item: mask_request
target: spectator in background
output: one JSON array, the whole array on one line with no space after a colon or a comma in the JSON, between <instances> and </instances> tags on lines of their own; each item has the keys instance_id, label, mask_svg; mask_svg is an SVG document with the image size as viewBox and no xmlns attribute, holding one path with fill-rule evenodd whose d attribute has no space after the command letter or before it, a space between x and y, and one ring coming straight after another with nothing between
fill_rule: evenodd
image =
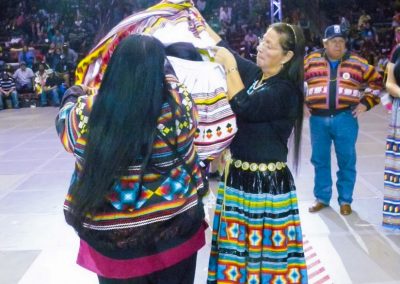
<instances>
[{"instance_id":1,"label":"spectator in background","mask_svg":"<svg viewBox=\"0 0 400 284\"><path fill-rule=\"evenodd\" d=\"M371 16L367 14L365 10L362 10L361 14L358 21L358 26L357 26L360 31L362 30L366 22L372 21L371 20Z\"/></svg>"},{"instance_id":2,"label":"spectator in background","mask_svg":"<svg viewBox=\"0 0 400 284\"><path fill-rule=\"evenodd\" d=\"M396 27L398 28L395 28L394 33L394 46L395 46L400 43L400 27Z\"/></svg>"},{"instance_id":3,"label":"spectator in background","mask_svg":"<svg viewBox=\"0 0 400 284\"><path fill-rule=\"evenodd\" d=\"M389 61L388 54L387 50L382 50L380 56L379 54L377 63L376 67L376 70L380 73L383 78L384 74L386 67Z\"/></svg>"},{"instance_id":4,"label":"spectator in background","mask_svg":"<svg viewBox=\"0 0 400 284\"><path fill-rule=\"evenodd\" d=\"M59 64L62 58L62 49L59 47L55 47L54 52L50 53L48 53L49 57L49 61L47 61L47 57L46 56L46 61L50 67L51 69L56 70L57 65Z\"/></svg>"},{"instance_id":5,"label":"spectator in background","mask_svg":"<svg viewBox=\"0 0 400 284\"><path fill-rule=\"evenodd\" d=\"M300 15L299 24L302 29L306 39L310 37L310 30L311 24L308 16L303 12L301 12Z\"/></svg>"},{"instance_id":6,"label":"spectator in background","mask_svg":"<svg viewBox=\"0 0 400 284\"><path fill-rule=\"evenodd\" d=\"M74 70L77 64L78 56L78 54L72 49L70 47L68 43L64 43L62 51L62 53L65 58L70 70Z\"/></svg>"},{"instance_id":7,"label":"spectator in background","mask_svg":"<svg viewBox=\"0 0 400 284\"><path fill-rule=\"evenodd\" d=\"M196 3L196 5L197 9L201 12L199 13L204 13L204 12L206 8L206 0L199 0Z\"/></svg>"},{"instance_id":8,"label":"spectator in background","mask_svg":"<svg viewBox=\"0 0 400 284\"><path fill-rule=\"evenodd\" d=\"M351 25L348 19L344 16L340 16L339 19L341 29L346 36L349 36Z\"/></svg>"},{"instance_id":9,"label":"spectator in background","mask_svg":"<svg viewBox=\"0 0 400 284\"><path fill-rule=\"evenodd\" d=\"M56 46L61 47L63 46L65 39L64 40L64 35L61 34L60 30L56 29L55 28L55 33L51 39L51 42L55 44Z\"/></svg>"},{"instance_id":10,"label":"spectator in background","mask_svg":"<svg viewBox=\"0 0 400 284\"><path fill-rule=\"evenodd\" d=\"M50 67L50 68L54 69L55 68L54 59L55 55L55 51L56 47L54 43L50 43L48 50L45 55L45 61Z\"/></svg>"},{"instance_id":11,"label":"spectator in background","mask_svg":"<svg viewBox=\"0 0 400 284\"><path fill-rule=\"evenodd\" d=\"M45 69L47 69L46 68L45 64L41 63L40 63L38 67L38 71L35 73L35 77L34 82L35 82L34 89L36 94L40 99L41 106L43 106L47 105L47 103L46 94L42 94L44 93L44 89L48 75Z\"/></svg>"},{"instance_id":12,"label":"spectator in background","mask_svg":"<svg viewBox=\"0 0 400 284\"><path fill-rule=\"evenodd\" d=\"M229 10L226 2L224 2L224 3L220 8L219 15L219 19L221 24L226 27L229 26L229 25L231 21L231 14Z\"/></svg>"},{"instance_id":13,"label":"spectator in background","mask_svg":"<svg viewBox=\"0 0 400 284\"><path fill-rule=\"evenodd\" d=\"M39 46L35 51L35 62L38 63L44 63L46 58L45 56L47 48L44 46ZM37 68L37 64L36 65L35 63L34 68Z\"/></svg>"},{"instance_id":14,"label":"spectator in background","mask_svg":"<svg viewBox=\"0 0 400 284\"><path fill-rule=\"evenodd\" d=\"M26 45L24 45L22 49L18 54L18 63L25 62L27 67L32 68L35 62L35 57L34 50L32 50Z\"/></svg>"},{"instance_id":15,"label":"spectator in background","mask_svg":"<svg viewBox=\"0 0 400 284\"><path fill-rule=\"evenodd\" d=\"M257 49L258 43L258 38L256 34L249 28L244 38L244 43L246 50L246 54L250 55L251 54L256 54L257 52L256 47Z\"/></svg>"},{"instance_id":16,"label":"spectator in background","mask_svg":"<svg viewBox=\"0 0 400 284\"><path fill-rule=\"evenodd\" d=\"M209 20L208 21L209 26L216 32L221 35L221 31L222 29L221 24L218 19L218 15L217 13L213 13L215 14L211 15Z\"/></svg>"},{"instance_id":17,"label":"spectator in background","mask_svg":"<svg viewBox=\"0 0 400 284\"><path fill-rule=\"evenodd\" d=\"M61 54L59 58L59 60L55 67L56 75L64 80L64 84L68 87L70 84L70 73L74 70L72 66L68 63L67 58L64 54ZM58 49L57 47L56 51Z\"/></svg>"},{"instance_id":18,"label":"spectator in background","mask_svg":"<svg viewBox=\"0 0 400 284\"><path fill-rule=\"evenodd\" d=\"M395 28L400 27L400 8L397 8L395 12L395 14L392 18L392 27Z\"/></svg>"},{"instance_id":19,"label":"spectator in background","mask_svg":"<svg viewBox=\"0 0 400 284\"><path fill-rule=\"evenodd\" d=\"M0 71L4 71L3 70L7 61L5 60L7 59L4 52L3 47L0 46Z\"/></svg>"},{"instance_id":20,"label":"spectator in background","mask_svg":"<svg viewBox=\"0 0 400 284\"><path fill-rule=\"evenodd\" d=\"M63 80L58 77L52 69L49 69L44 72L47 74L47 78L46 78L44 87L42 88L42 92L40 96L41 100L41 106L47 106L48 104L48 95L50 98L50 102L52 106L58 107L60 104L60 94L63 82Z\"/></svg>"},{"instance_id":21,"label":"spectator in background","mask_svg":"<svg viewBox=\"0 0 400 284\"><path fill-rule=\"evenodd\" d=\"M378 42L378 36L375 28L371 25L370 21L366 21L368 22L365 22L363 27L361 30L361 36L364 42L368 42L372 44L371 45L375 46Z\"/></svg>"},{"instance_id":22,"label":"spectator in background","mask_svg":"<svg viewBox=\"0 0 400 284\"><path fill-rule=\"evenodd\" d=\"M33 92L33 84L34 76L35 76L32 70L32 69L27 67L25 62L21 60L20 65L20 67L14 72L13 77L15 79L16 87L18 93L31 92Z\"/></svg>"},{"instance_id":23,"label":"spectator in background","mask_svg":"<svg viewBox=\"0 0 400 284\"><path fill-rule=\"evenodd\" d=\"M32 36L32 40L33 42L37 42L39 41L39 37L43 34L43 28L41 26L39 21L31 21L30 26L31 31L30 32Z\"/></svg>"},{"instance_id":24,"label":"spectator in background","mask_svg":"<svg viewBox=\"0 0 400 284\"><path fill-rule=\"evenodd\" d=\"M10 109L11 103L14 109L18 109L19 107L18 97L17 95L16 88L14 80L6 71L2 71L1 73L0 82L0 109L3 109L4 107L3 101L5 101L8 109L9 107Z\"/></svg>"},{"instance_id":25,"label":"spectator in background","mask_svg":"<svg viewBox=\"0 0 400 284\"><path fill-rule=\"evenodd\" d=\"M20 12L19 16L16 19L16 26L20 28L24 24L25 20L25 17L24 12Z\"/></svg>"}]
</instances>

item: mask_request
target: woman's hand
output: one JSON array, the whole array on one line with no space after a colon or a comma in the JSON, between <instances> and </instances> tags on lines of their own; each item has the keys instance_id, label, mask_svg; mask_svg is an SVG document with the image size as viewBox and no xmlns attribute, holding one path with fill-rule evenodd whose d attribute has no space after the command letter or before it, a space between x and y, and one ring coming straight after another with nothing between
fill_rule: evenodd
<instances>
[{"instance_id":1,"label":"woman's hand","mask_svg":"<svg viewBox=\"0 0 400 284\"><path fill-rule=\"evenodd\" d=\"M239 73L236 60L234 56L227 48L217 46L212 48L212 52L214 52L214 58L215 62L221 64L224 68L226 73L227 87L227 97L229 101L237 94L244 89L244 85Z\"/></svg>"},{"instance_id":2,"label":"woman's hand","mask_svg":"<svg viewBox=\"0 0 400 284\"><path fill-rule=\"evenodd\" d=\"M237 66L236 61L232 53L227 49L223 47L214 46L212 50L214 53L215 54L214 57L215 62L220 64L224 66L225 70L228 70L236 67Z\"/></svg>"}]
</instances>

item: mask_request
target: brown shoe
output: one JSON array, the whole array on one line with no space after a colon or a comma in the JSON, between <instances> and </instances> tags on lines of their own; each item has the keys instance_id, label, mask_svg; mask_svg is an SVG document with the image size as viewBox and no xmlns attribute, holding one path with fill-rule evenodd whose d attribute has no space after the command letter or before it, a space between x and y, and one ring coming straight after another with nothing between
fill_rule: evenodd
<instances>
[{"instance_id":1,"label":"brown shoe","mask_svg":"<svg viewBox=\"0 0 400 284\"><path fill-rule=\"evenodd\" d=\"M324 208L328 207L329 206L325 204L317 201L310 207L309 208L309 212L313 213L316 212L317 212L323 209Z\"/></svg>"},{"instance_id":2,"label":"brown shoe","mask_svg":"<svg viewBox=\"0 0 400 284\"><path fill-rule=\"evenodd\" d=\"M350 215L352 213L352 209L350 205L351 204L343 204L341 205L340 206L340 214L343 215Z\"/></svg>"}]
</instances>

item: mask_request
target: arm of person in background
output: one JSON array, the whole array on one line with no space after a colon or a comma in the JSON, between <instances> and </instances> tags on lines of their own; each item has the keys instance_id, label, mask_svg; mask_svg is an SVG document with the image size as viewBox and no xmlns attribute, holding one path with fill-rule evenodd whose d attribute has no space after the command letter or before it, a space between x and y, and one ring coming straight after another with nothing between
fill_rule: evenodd
<instances>
[{"instance_id":1,"label":"arm of person in background","mask_svg":"<svg viewBox=\"0 0 400 284\"><path fill-rule=\"evenodd\" d=\"M23 48L10 48L10 52L19 52L23 50Z\"/></svg>"},{"instance_id":2,"label":"arm of person in background","mask_svg":"<svg viewBox=\"0 0 400 284\"><path fill-rule=\"evenodd\" d=\"M8 92L10 94L15 91L16 91L16 87L14 85L13 88L12 86Z\"/></svg>"},{"instance_id":3,"label":"arm of person in background","mask_svg":"<svg viewBox=\"0 0 400 284\"><path fill-rule=\"evenodd\" d=\"M366 64L366 68L363 73L365 78L363 78L367 85L364 91L364 93L360 101L360 102L352 112L354 117L358 117L362 113L371 109L376 105L380 103L380 99L379 95L383 87L382 76L376 71L374 66Z\"/></svg>"},{"instance_id":4,"label":"arm of person in background","mask_svg":"<svg viewBox=\"0 0 400 284\"><path fill-rule=\"evenodd\" d=\"M7 95L7 93L1 86L0 88L0 92L5 95ZM0 97L0 99L1 99L1 98Z\"/></svg>"},{"instance_id":5,"label":"arm of person in background","mask_svg":"<svg viewBox=\"0 0 400 284\"><path fill-rule=\"evenodd\" d=\"M50 91L56 88L58 86L54 85L54 86L45 85L44 90L46 91Z\"/></svg>"},{"instance_id":6,"label":"arm of person in background","mask_svg":"<svg viewBox=\"0 0 400 284\"><path fill-rule=\"evenodd\" d=\"M12 75L12 77L15 81L17 79L19 70L18 68Z\"/></svg>"},{"instance_id":7,"label":"arm of person in background","mask_svg":"<svg viewBox=\"0 0 400 284\"><path fill-rule=\"evenodd\" d=\"M397 98L398 97L400 97L400 87L398 84L397 86L396 80L394 74L394 63L390 62L387 65L387 75L386 88L390 95Z\"/></svg>"},{"instance_id":8,"label":"arm of person in background","mask_svg":"<svg viewBox=\"0 0 400 284\"><path fill-rule=\"evenodd\" d=\"M29 70L29 74L31 81L32 87L35 86L35 75L32 70L33 69L29 69L30 71Z\"/></svg>"},{"instance_id":9,"label":"arm of person in background","mask_svg":"<svg viewBox=\"0 0 400 284\"><path fill-rule=\"evenodd\" d=\"M76 51L75 53L75 51L71 49L73 57L73 62L74 66L76 66L78 58L78 55Z\"/></svg>"}]
</instances>

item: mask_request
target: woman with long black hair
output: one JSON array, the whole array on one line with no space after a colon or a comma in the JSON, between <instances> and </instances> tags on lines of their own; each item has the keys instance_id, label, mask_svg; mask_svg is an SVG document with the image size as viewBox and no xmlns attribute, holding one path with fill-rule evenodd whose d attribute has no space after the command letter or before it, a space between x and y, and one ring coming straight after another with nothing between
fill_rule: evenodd
<instances>
[{"instance_id":1,"label":"woman with long black hair","mask_svg":"<svg viewBox=\"0 0 400 284\"><path fill-rule=\"evenodd\" d=\"M289 135L294 134L294 165L297 170L302 127L304 92L303 75L304 37L300 27L283 23L275 23L268 28L257 48L257 65L228 50L217 34L209 28L209 33L221 47L216 48L215 60L225 68L228 87L228 99L237 119L238 131L230 147L232 158L228 163L224 174L226 179L219 187L213 227L212 243L208 279L209 283L307 283L307 272L304 255L295 184L291 173L287 165Z\"/></svg>"},{"instance_id":2,"label":"woman with long black hair","mask_svg":"<svg viewBox=\"0 0 400 284\"><path fill-rule=\"evenodd\" d=\"M82 87L73 85L65 95L56 121L57 129L64 147L76 157L75 169L64 207L67 222L76 230L81 240L77 264L98 274L100 283L193 283L197 252L204 244L204 212L196 192L202 182L197 156L192 145L197 123L194 105L185 87L178 82L170 64L168 63L162 43L153 37L144 35L132 35L121 41L112 55L97 95L86 96Z\"/></svg>"}]
</instances>

